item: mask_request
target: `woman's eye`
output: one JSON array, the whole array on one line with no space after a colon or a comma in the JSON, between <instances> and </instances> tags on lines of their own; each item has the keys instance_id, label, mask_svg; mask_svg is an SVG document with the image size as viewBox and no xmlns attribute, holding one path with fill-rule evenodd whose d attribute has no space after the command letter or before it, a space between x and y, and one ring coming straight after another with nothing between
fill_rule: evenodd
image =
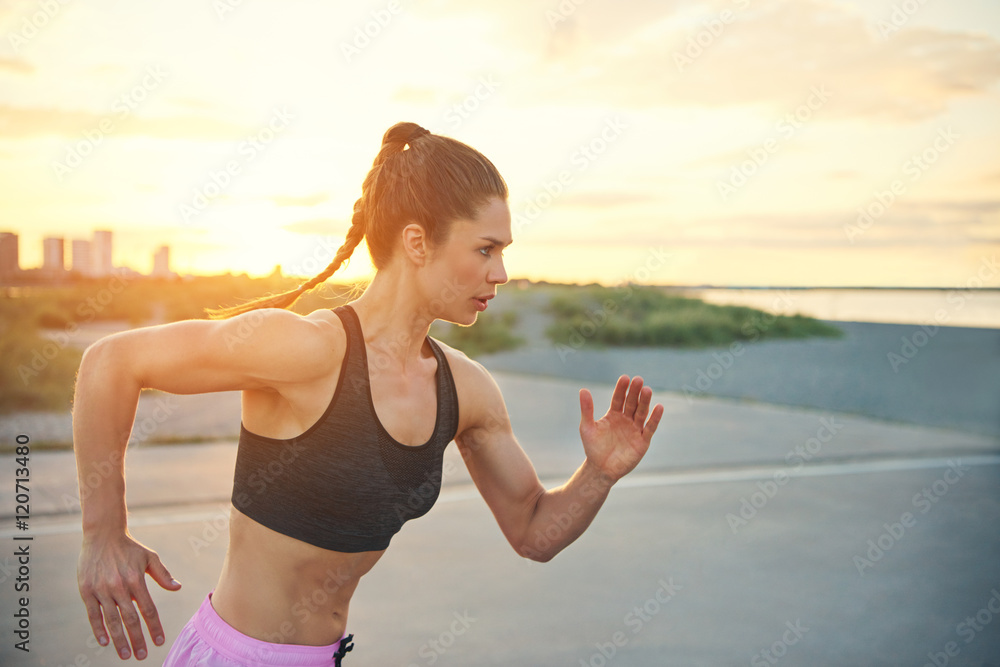
<instances>
[{"instance_id":1,"label":"woman's eye","mask_svg":"<svg viewBox=\"0 0 1000 667\"><path fill-rule=\"evenodd\" d=\"M492 246L488 247L485 247L480 249L481 254L485 256L490 256L490 251L492 250Z\"/></svg>"}]
</instances>

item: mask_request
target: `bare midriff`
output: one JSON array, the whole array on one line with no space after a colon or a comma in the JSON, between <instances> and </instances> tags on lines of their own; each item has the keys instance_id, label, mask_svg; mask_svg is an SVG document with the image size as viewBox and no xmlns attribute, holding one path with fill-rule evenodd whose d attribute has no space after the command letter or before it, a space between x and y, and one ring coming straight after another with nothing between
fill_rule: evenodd
<instances>
[{"instance_id":1,"label":"bare midriff","mask_svg":"<svg viewBox=\"0 0 1000 667\"><path fill-rule=\"evenodd\" d=\"M238 631L250 637L271 643L321 646L336 643L345 635L349 605L360 578L372 568L385 551L350 553L332 551L311 545L266 528L231 507L228 550L219 580L211 599L212 605L221 618Z\"/></svg>"}]
</instances>

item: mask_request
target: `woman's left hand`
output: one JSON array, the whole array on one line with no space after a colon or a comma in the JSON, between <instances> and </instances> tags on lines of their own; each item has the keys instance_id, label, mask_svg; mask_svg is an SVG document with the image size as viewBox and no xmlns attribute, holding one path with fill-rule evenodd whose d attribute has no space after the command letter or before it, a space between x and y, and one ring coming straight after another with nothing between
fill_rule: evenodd
<instances>
[{"instance_id":1,"label":"woman's left hand","mask_svg":"<svg viewBox=\"0 0 1000 667\"><path fill-rule=\"evenodd\" d=\"M621 375L616 385L609 410L600 420L595 421L593 417L594 407L592 394L586 389L580 389L581 420L580 432L588 462L604 475L612 484L635 468L647 451L664 410L662 404L657 404L650 413L652 389L643 385L643 380L639 375L631 379L626 375Z\"/></svg>"}]
</instances>

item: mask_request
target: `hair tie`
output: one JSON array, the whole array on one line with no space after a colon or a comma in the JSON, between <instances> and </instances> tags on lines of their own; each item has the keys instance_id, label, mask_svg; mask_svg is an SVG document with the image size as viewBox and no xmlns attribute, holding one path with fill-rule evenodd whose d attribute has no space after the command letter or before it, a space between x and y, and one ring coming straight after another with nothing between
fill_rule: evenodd
<instances>
[{"instance_id":1,"label":"hair tie","mask_svg":"<svg viewBox=\"0 0 1000 667\"><path fill-rule=\"evenodd\" d=\"M405 144L411 144L417 139L425 135L431 134L430 132L422 127L418 126L417 128L413 130L407 139Z\"/></svg>"}]
</instances>

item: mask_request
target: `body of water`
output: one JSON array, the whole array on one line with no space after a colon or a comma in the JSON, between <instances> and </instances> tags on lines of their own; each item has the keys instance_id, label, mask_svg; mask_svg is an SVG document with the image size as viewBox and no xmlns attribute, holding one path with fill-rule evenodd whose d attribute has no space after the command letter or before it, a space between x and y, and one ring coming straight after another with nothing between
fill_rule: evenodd
<instances>
[{"instance_id":1,"label":"body of water","mask_svg":"<svg viewBox=\"0 0 1000 667\"><path fill-rule=\"evenodd\" d=\"M825 320L914 324L931 324L945 326L989 328L1000 328L1000 289L883 289L783 288L773 289L677 288L681 293L699 298L714 304L745 305L777 314L790 315L797 313Z\"/></svg>"}]
</instances>

